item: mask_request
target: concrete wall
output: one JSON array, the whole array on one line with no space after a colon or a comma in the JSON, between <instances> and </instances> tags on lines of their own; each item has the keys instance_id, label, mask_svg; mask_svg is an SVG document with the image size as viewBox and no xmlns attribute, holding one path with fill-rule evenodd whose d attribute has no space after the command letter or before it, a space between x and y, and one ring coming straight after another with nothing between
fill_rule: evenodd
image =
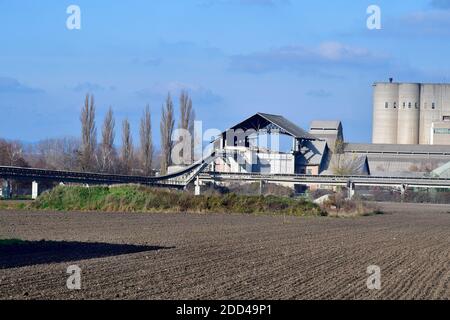
<instances>
[{"instance_id":1,"label":"concrete wall","mask_svg":"<svg viewBox=\"0 0 450 320\"><path fill-rule=\"evenodd\" d=\"M214 170L217 172L228 172L251 173L253 172L258 173L283 174L293 174L295 169L295 160L293 154L275 153L258 153L252 150L240 151L234 150L234 151L222 158L215 159Z\"/></svg>"}]
</instances>

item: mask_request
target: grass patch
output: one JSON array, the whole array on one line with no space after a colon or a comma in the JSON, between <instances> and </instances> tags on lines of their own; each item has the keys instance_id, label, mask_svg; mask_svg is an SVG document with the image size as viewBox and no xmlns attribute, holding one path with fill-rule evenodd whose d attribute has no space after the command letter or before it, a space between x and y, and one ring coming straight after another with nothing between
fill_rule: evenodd
<instances>
[{"instance_id":1,"label":"grass patch","mask_svg":"<svg viewBox=\"0 0 450 320\"><path fill-rule=\"evenodd\" d=\"M325 201L322 205L323 210L329 213L329 216L336 217L346 217L369 216L380 215L384 213L372 203L369 203L357 198L351 200L345 198L345 195L337 193L329 196L328 200Z\"/></svg>"},{"instance_id":2,"label":"grass patch","mask_svg":"<svg viewBox=\"0 0 450 320\"><path fill-rule=\"evenodd\" d=\"M232 193L221 195L208 195L194 196L190 193L132 185L127 186L97 187L59 186L50 191L43 194L30 206L35 209L66 211L95 211L118 212L180 212L203 213L232 213L255 214L285 214L299 216L322 216L327 214L319 206L305 199L298 199L275 196L257 196L239 195Z\"/></svg>"},{"instance_id":3,"label":"grass patch","mask_svg":"<svg viewBox=\"0 0 450 320\"><path fill-rule=\"evenodd\" d=\"M30 208L30 203L31 205L32 201L14 200L0 200L0 210L26 210Z\"/></svg>"},{"instance_id":4,"label":"grass patch","mask_svg":"<svg viewBox=\"0 0 450 320\"><path fill-rule=\"evenodd\" d=\"M17 245L26 243L27 242L19 239L0 239L0 246Z\"/></svg>"}]
</instances>

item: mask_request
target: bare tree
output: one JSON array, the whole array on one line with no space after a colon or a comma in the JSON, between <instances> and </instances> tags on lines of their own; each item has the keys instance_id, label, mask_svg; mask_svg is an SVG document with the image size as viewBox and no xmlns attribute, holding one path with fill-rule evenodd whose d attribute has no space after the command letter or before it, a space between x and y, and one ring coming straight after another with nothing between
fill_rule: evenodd
<instances>
[{"instance_id":1,"label":"bare tree","mask_svg":"<svg viewBox=\"0 0 450 320\"><path fill-rule=\"evenodd\" d=\"M80 168L85 171L92 171L95 169L95 165L96 137L97 133L95 123L95 111L94 98L92 94L90 97L88 93L86 96L84 105L82 109L80 118L82 129L81 139L80 158Z\"/></svg>"},{"instance_id":2,"label":"bare tree","mask_svg":"<svg viewBox=\"0 0 450 320\"><path fill-rule=\"evenodd\" d=\"M171 154L173 146L172 136L175 122L174 117L173 103L171 97L169 92L165 104L162 109L162 115L160 124L161 142L161 174L166 174L168 167L171 163Z\"/></svg>"},{"instance_id":3,"label":"bare tree","mask_svg":"<svg viewBox=\"0 0 450 320\"><path fill-rule=\"evenodd\" d=\"M112 108L110 107L105 117L102 129L102 141L100 149L100 168L102 172L112 173L115 171L115 167L116 153L114 145L115 133L115 121L113 113Z\"/></svg>"},{"instance_id":4,"label":"bare tree","mask_svg":"<svg viewBox=\"0 0 450 320\"><path fill-rule=\"evenodd\" d=\"M77 167L77 152L80 148L80 141L78 138L68 137L62 137L64 138L48 139L40 141L35 148L33 167L52 169L57 170L75 170Z\"/></svg>"},{"instance_id":5,"label":"bare tree","mask_svg":"<svg viewBox=\"0 0 450 320\"><path fill-rule=\"evenodd\" d=\"M342 138L337 138L339 139L336 139L333 152L335 152L337 154L344 154L345 148L345 143Z\"/></svg>"},{"instance_id":6,"label":"bare tree","mask_svg":"<svg viewBox=\"0 0 450 320\"><path fill-rule=\"evenodd\" d=\"M194 124L195 114L192 105L192 101L187 92L183 90L180 96L180 129L186 132L182 139L186 140L181 142L184 146L182 150L180 155L182 160L186 160L184 164L188 164L192 163L194 148ZM187 156L183 155L183 150L189 150L189 155ZM188 137L191 140L187 140Z\"/></svg>"},{"instance_id":7,"label":"bare tree","mask_svg":"<svg viewBox=\"0 0 450 320\"><path fill-rule=\"evenodd\" d=\"M144 111L144 113L141 119L140 130L140 144L141 149L140 151L141 161L141 165L144 175L149 176L152 174L153 149L152 135L151 124L151 120L150 107L147 105Z\"/></svg>"},{"instance_id":8,"label":"bare tree","mask_svg":"<svg viewBox=\"0 0 450 320\"><path fill-rule=\"evenodd\" d=\"M0 138L0 165L11 166L15 166L26 167L29 165L24 158L23 146L20 142L16 141L7 141Z\"/></svg>"},{"instance_id":9,"label":"bare tree","mask_svg":"<svg viewBox=\"0 0 450 320\"><path fill-rule=\"evenodd\" d=\"M129 120L125 119L122 124L122 145L121 152L122 172L125 174L131 174L132 165L133 161L133 143L131 134L130 129L130 125Z\"/></svg>"}]
</instances>

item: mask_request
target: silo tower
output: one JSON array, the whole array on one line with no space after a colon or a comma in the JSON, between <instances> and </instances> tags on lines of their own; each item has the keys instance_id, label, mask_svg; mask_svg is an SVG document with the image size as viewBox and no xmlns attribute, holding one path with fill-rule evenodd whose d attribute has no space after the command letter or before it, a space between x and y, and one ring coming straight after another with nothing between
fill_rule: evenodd
<instances>
[{"instance_id":1,"label":"silo tower","mask_svg":"<svg viewBox=\"0 0 450 320\"><path fill-rule=\"evenodd\" d=\"M419 144L419 131L420 109L419 110L420 102L420 84L407 83L399 84L399 94L398 123L397 144Z\"/></svg>"},{"instance_id":2,"label":"silo tower","mask_svg":"<svg viewBox=\"0 0 450 320\"><path fill-rule=\"evenodd\" d=\"M398 103L399 91L399 84L391 82L387 83L375 83L373 86L373 128L372 143L379 144L397 144L397 139L398 115L399 101Z\"/></svg>"}]
</instances>

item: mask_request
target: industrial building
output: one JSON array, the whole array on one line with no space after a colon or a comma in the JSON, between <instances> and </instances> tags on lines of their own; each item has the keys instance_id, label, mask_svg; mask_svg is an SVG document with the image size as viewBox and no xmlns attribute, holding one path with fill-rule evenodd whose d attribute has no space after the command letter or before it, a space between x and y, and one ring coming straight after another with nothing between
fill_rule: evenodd
<instances>
[{"instance_id":1,"label":"industrial building","mask_svg":"<svg viewBox=\"0 0 450 320\"><path fill-rule=\"evenodd\" d=\"M221 154L211 165L210 170L215 172L230 173L228 172L243 173L290 174L304 174L309 175L332 174L343 167L352 169L352 174L366 175L370 173L366 155L354 155L336 154L330 147L335 145L336 140L343 139L342 126L339 121L315 121L309 133L282 116L262 113L257 113L223 132L214 142L214 149ZM292 147L290 151L284 152L269 145L267 135L271 136L270 141L277 141L280 134L292 138Z\"/></svg>"},{"instance_id":2,"label":"industrial building","mask_svg":"<svg viewBox=\"0 0 450 320\"><path fill-rule=\"evenodd\" d=\"M326 140L329 146L333 151L337 141L344 141L343 127L341 121L317 120L313 120L310 125L310 129L309 133L320 139Z\"/></svg>"},{"instance_id":3,"label":"industrial building","mask_svg":"<svg viewBox=\"0 0 450 320\"><path fill-rule=\"evenodd\" d=\"M234 173L295 174L318 175L365 175L388 176L423 177L432 175L434 170L446 165L450 160L450 145L390 144L386 143L370 144L345 142L343 126L340 121L330 121L316 120L312 121L308 132L304 130L282 116L262 113L257 113L223 132L215 142L215 149L223 153L211 165L210 170L215 172ZM269 144L261 145L261 138L268 134L276 137L281 134L292 138L292 148L288 152L270 148ZM342 145L339 150L335 149L338 144Z\"/></svg>"},{"instance_id":4,"label":"industrial building","mask_svg":"<svg viewBox=\"0 0 450 320\"><path fill-rule=\"evenodd\" d=\"M345 142L343 124L337 120L315 120L311 122L309 131L304 130L282 116L264 113L257 113L224 131L214 142L214 149L222 155L210 164L209 170L218 173L302 174L307 175L359 175L425 177L444 175L448 174L450 165L450 84L396 83L390 78L390 82L378 82L373 85L373 129L372 144ZM269 145L267 135L277 140L280 135L289 136L292 140L290 151L282 151Z\"/></svg>"},{"instance_id":5,"label":"industrial building","mask_svg":"<svg viewBox=\"0 0 450 320\"><path fill-rule=\"evenodd\" d=\"M417 144L428 145L450 145L450 84L406 83L401 83L393 82L391 78L389 82L378 82L373 85L373 122L372 143L377 144L390 144L413 145Z\"/></svg>"},{"instance_id":6,"label":"industrial building","mask_svg":"<svg viewBox=\"0 0 450 320\"><path fill-rule=\"evenodd\" d=\"M344 153L347 155L363 155L367 157L368 162L371 174L377 176L394 176L417 177L422 177L431 176L434 170L441 167L450 162L450 146L440 145L404 145L382 144L346 143L344 145Z\"/></svg>"}]
</instances>

